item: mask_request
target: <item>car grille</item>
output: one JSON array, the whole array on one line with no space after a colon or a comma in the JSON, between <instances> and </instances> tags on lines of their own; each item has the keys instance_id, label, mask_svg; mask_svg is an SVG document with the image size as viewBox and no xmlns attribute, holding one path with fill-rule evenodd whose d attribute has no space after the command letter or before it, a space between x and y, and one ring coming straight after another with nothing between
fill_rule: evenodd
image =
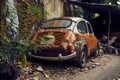
<instances>
[{"instance_id":1,"label":"car grille","mask_svg":"<svg viewBox=\"0 0 120 80\"><path fill-rule=\"evenodd\" d=\"M61 44L61 43L65 37L65 32L53 32L52 34L55 38L55 43L53 44L57 45ZM41 34L40 32L38 36L40 37L44 37L44 36L49 34L49 32L41 32Z\"/></svg>"}]
</instances>

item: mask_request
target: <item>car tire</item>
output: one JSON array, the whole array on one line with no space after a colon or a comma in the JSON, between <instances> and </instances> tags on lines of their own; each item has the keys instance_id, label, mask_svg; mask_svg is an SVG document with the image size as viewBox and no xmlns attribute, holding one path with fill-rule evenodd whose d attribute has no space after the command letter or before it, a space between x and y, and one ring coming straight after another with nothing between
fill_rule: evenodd
<instances>
[{"instance_id":1,"label":"car tire","mask_svg":"<svg viewBox=\"0 0 120 80\"><path fill-rule=\"evenodd\" d=\"M77 65L82 68L86 67L87 61L87 48L85 46L81 51L79 59L77 61Z\"/></svg>"}]
</instances>

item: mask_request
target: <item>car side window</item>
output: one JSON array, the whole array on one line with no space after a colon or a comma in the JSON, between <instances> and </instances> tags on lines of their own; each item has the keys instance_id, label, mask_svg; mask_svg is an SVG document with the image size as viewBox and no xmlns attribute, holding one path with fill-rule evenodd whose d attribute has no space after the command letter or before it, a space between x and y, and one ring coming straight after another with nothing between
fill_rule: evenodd
<instances>
[{"instance_id":1,"label":"car side window","mask_svg":"<svg viewBox=\"0 0 120 80\"><path fill-rule=\"evenodd\" d=\"M93 33L93 30L90 23L87 23L88 29L88 31L90 34Z\"/></svg>"},{"instance_id":2,"label":"car side window","mask_svg":"<svg viewBox=\"0 0 120 80\"><path fill-rule=\"evenodd\" d=\"M84 21L80 21L77 26L78 32L83 34L86 33L87 33L86 25Z\"/></svg>"}]
</instances>

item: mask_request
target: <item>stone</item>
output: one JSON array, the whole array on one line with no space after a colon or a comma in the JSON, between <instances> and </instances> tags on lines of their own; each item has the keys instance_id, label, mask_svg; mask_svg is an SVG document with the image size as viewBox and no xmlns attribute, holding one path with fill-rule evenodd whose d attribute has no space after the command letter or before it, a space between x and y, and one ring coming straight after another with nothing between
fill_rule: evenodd
<instances>
[{"instance_id":1,"label":"stone","mask_svg":"<svg viewBox=\"0 0 120 80\"><path fill-rule=\"evenodd\" d=\"M96 67L95 63L94 65L89 66L92 68L96 68Z\"/></svg>"},{"instance_id":2,"label":"stone","mask_svg":"<svg viewBox=\"0 0 120 80\"><path fill-rule=\"evenodd\" d=\"M96 66L100 66L102 64L99 63L95 63Z\"/></svg>"},{"instance_id":3,"label":"stone","mask_svg":"<svg viewBox=\"0 0 120 80\"><path fill-rule=\"evenodd\" d=\"M120 78L116 78L118 79L114 79L116 80L120 80Z\"/></svg>"},{"instance_id":4,"label":"stone","mask_svg":"<svg viewBox=\"0 0 120 80\"><path fill-rule=\"evenodd\" d=\"M33 72L31 68L28 72L29 74L33 74Z\"/></svg>"},{"instance_id":5,"label":"stone","mask_svg":"<svg viewBox=\"0 0 120 80\"><path fill-rule=\"evenodd\" d=\"M34 77L33 80L39 80L39 77Z\"/></svg>"},{"instance_id":6,"label":"stone","mask_svg":"<svg viewBox=\"0 0 120 80\"><path fill-rule=\"evenodd\" d=\"M88 69L92 69L91 65L90 67L89 65Z\"/></svg>"},{"instance_id":7,"label":"stone","mask_svg":"<svg viewBox=\"0 0 120 80\"><path fill-rule=\"evenodd\" d=\"M40 66L38 66L37 70L43 72L43 68Z\"/></svg>"},{"instance_id":8,"label":"stone","mask_svg":"<svg viewBox=\"0 0 120 80\"><path fill-rule=\"evenodd\" d=\"M91 59L91 62L95 62L95 60L93 59Z\"/></svg>"},{"instance_id":9,"label":"stone","mask_svg":"<svg viewBox=\"0 0 120 80\"><path fill-rule=\"evenodd\" d=\"M89 69L87 67L82 70L87 71L89 70Z\"/></svg>"},{"instance_id":10,"label":"stone","mask_svg":"<svg viewBox=\"0 0 120 80\"><path fill-rule=\"evenodd\" d=\"M120 80L120 78L115 78L117 79L112 79L115 80Z\"/></svg>"}]
</instances>

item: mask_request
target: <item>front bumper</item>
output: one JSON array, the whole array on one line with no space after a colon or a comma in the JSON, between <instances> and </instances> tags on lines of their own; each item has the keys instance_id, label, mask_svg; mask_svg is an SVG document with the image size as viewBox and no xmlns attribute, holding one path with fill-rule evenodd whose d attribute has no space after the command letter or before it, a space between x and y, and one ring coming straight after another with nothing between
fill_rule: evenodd
<instances>
[{"instance_id":1,"label":"front bumper","mask_svg":"<svg viewBox=\"0 0 120 80\"><path fill-rule=\"evenodd\" d=\"M29 56L34 58L43 60L56 61L62 61L71 59L76 57L78 55L76 54L78 53L74 52L68 55L64 56L60 53L57 57L49 57L41 56L33 55L30 51L28 54Z\"/></svg>"}]
</instances>

